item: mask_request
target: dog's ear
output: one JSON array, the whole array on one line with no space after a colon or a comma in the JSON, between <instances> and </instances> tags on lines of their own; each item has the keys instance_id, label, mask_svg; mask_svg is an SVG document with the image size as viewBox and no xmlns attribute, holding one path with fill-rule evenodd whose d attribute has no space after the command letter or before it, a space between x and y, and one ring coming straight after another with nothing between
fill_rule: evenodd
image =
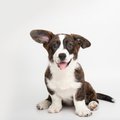
<instances>
[{"instance_id":1,"label":"dog's ear","mask_svg":"<svg viewBox=\"0 0 120 120\"><path fill-rule=\"evenodd\" d=\"M85 38L79 35L75 34L71 34L75 41L76 40L78 42L83 49L91 46L91 43Z\"/></svg>"},{"instance_id":2,"label":"dog's ear","mask_svg":"<svg viewBox=\"0 0 120 120\"><path fill-rule=\"evenodd\" d=\"M32 39L39 43L44 43L42 44L47 43L52 39L52 38L54 34L52 32L44 30L33 30L30 32L30 37L31 35Z\"/></svg>"}]
</instances>

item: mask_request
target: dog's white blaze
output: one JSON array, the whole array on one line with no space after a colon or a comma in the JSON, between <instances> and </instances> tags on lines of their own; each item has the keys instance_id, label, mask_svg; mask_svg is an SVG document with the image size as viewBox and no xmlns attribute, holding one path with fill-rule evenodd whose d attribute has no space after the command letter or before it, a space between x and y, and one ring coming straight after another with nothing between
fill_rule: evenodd
<instances>
[{"instance_id":1,"label":"dog's white blaze","mask_svg":"<svg viewBox=\"0 0 120 120\"><path fill-rule=\"evenodd\" d=\"M62 35L62 34L58 36L61 43L59 49L63 50L63 48L64 50L63 41L65 37L65 35Z\"/></svg>"}]
</instances>

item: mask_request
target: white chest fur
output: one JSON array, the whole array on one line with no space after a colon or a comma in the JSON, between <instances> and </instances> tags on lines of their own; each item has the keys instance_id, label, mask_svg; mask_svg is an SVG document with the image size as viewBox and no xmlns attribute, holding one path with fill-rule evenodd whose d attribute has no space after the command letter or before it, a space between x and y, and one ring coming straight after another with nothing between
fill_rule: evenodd
<instances>
[{"instance_id":1,"label":"white chest fur","mask_svg":"<svg viewBox=\"0 0 120 120\"><path fill-rule=\"evenodd\" d=\"M56 65L57 64L52 64L50 68L52 74L52 78L51 80L47 80L47 83L48 87L54 91L55 91L56 94L64 100L72 99L70 98L75 94L77 89L81 87L81 83L79 82L75 82L75 78L74 73L75 68L79 66L78 65L74 63L75 64L70 64L72 65L68 67L64 70L60 70Z\"/></svg>"}]
</instances>

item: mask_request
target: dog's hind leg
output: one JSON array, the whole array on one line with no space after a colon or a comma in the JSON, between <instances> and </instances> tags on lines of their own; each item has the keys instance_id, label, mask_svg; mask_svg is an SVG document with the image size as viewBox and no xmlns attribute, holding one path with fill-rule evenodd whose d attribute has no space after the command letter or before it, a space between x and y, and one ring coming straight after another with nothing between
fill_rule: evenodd
<instances>
[{"instance_id":1,"label":"dog's hind leg","mask_svg":"<svg viewBox=\"0 0 120 120\"><path fill-rule=\"evenodd\" d=\"M48 109L51 104L51 99L50 94L47 99L44 100L37 104L37 106L36 106L38 110L41 110Z\"/></svg>"},{"instance_id":2,"label":"dog's hind leg","mask_svg":"<svg viewBox=\"0 0 120 120\"><path fill-rule=\"evenodd\" d=\"M86 87L86 104L90 110L93 110L91 111L97 110L99 103L97 99L97 95L95 91L92 87L88 82L85 82L86 85L85 89Z\"/></svg>"}]
</instances>

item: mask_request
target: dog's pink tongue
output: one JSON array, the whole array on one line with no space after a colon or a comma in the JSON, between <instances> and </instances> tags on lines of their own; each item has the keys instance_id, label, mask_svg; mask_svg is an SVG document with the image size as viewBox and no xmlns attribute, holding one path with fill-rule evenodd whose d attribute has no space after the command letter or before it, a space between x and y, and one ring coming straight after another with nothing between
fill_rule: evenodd
<instances>
[{"instance_id":1,"label":"dog's pink tongue","mask_svg":"<svg viewBox=\"0 0 120 120\"><path fill-rule=\"evenodd\" d=\"M64 63L59 63L59 67L62 71L63 70L67 67L67 63L63 62Z\"/></svg>"}]
</instances>

